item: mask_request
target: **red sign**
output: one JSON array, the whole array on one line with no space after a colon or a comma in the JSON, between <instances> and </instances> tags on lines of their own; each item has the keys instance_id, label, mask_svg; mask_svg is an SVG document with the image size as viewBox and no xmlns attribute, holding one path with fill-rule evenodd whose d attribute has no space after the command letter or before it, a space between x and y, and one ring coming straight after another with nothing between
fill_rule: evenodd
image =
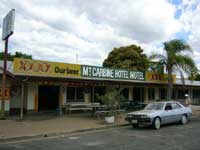
<instances>
[{"instance_id":1,"label":"red sign","mask_svg":"<svg viewBox=\"0 0 200 150\"><path fill-rule=\"evenodd\" d=\"M11 89L7 88L5 90L5 100L9 100L10 96L10 90ZM0 88L0 100L2 100L3 96L2 88Z\"/></svg>"}]
</instances>

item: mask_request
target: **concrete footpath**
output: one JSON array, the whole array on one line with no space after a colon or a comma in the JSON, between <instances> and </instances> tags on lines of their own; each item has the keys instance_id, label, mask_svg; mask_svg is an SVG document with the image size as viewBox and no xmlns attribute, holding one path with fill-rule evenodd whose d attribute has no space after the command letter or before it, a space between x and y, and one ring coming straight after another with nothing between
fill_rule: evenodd
<instances>
[{"instance_id":1,"label":"concrete footpath","mask_svg":"<svg viewBox=\"0 0 200 150\"><path fill-rule=\"evenodd\" d=\"M50 114L33 115L29 115L24 118L24 120L20 120L16 117L12 118L11 117L6 120L0 120L0 142L24 139L36 137L42 137L51 136L70 133L77 132L92 130L94 130L111 127L122 126L127 124L124 119L125 115L126 114L122 114L117 117L115 123L111 125L106 124L103 119L99 119L95 117L91 117L91 114L83 113L85 114L77 114L58 116Z\"/></svg>"}]
</instances>

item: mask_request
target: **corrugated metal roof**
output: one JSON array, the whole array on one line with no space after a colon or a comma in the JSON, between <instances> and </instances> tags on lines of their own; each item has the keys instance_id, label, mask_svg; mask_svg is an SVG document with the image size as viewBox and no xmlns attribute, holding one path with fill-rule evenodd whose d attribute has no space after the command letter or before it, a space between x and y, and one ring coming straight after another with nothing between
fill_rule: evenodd
<instances>
[{"instance_id":1,"label":"corrugated metal roof","mask_svg":"<svg viewBox=\"0 0 200 150\"><path fill-rule=\"evenodd\" d=\"M185 79L187 80L184 81L184 85L198 86L200 86L200 81L193 81ZM183 83L181 79L176 79L176 85L183 85Z\"/></svg>"}]
</instances>

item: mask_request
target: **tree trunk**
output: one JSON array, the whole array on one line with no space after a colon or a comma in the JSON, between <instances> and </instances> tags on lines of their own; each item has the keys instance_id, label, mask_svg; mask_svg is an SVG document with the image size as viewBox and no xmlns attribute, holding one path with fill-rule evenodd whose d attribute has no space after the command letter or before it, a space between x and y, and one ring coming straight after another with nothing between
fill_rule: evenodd
<instances>
[{"instance_id":1,"label":"tree trunk","mask_svg":"<svg viewBox=\"0 0 200 150\"><path fill-rule=\"evenodd\" d=\"M173 83L172 74L172 69L171 65L168 69L168 91L167 100L170 101L172 97L172 81Z\"/></svg>"}]
</instances>

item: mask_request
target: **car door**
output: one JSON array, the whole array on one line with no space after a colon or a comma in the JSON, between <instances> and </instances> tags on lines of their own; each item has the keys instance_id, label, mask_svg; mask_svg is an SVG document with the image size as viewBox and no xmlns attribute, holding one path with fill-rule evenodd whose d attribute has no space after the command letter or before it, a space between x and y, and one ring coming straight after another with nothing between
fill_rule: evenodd
<instances>
[{"instance_id":1,"label":"car door","mask_svg":"<svg viewBox=\"0 0 200 150\"><path fill-rule=\"evenodd\" d=\"M163 124L170 123L174 122L173 121L173 114L174 114L171 103L166 103L166 105L165 105L162 119Z\"/></svg>"},{"instance_id":2,"label":"car door","mask_svg":"<svg viewBox=\"0 0 200 150\"><path fill-rule=\"evenodd\" d=\"M173 122L177 122L181 120L182 114L183 113L182 106L177 103L173 102L175 103L172 103L172 107L173 111L174 115L173 113L173 119L172 117L173 121Z\"/></svg>"}]
</instances>

